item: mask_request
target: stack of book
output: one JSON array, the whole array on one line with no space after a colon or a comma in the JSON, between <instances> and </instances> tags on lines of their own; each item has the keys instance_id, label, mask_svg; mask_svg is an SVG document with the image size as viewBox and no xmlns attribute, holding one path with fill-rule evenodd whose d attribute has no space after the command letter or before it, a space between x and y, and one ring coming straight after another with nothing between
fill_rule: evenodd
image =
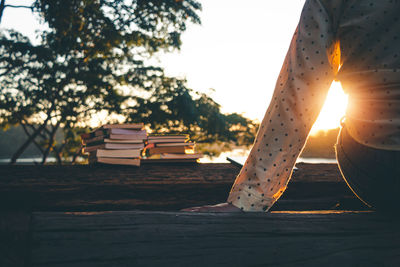
<instances>
[{"instance_id":1,"label":"stack of book","mask_svg":"<svg viewBox=\"0 0 400 267\"><path fill-rule=\"evenodd\" d=\"M104 125L92 132L83 134L81 136L84 153L89 153L89 163L121 164L122 165L133 165L140 166L140 160L142 152L144 148L144 142L147 138L147 133L144 127L143 123L132 123L130 124L110 124Z\"/></svg>"},{"instance_id":2,"label":"stack of book","mask_svg":"<svg viewBox=\"0 0 400 267\"><path fill-rule=\"evenodd\" d=\"M188 135L150 135L147 140L147 144L144 151L145 157L143 160L144 163L155 162L196 162L203 155L199 153L195 153L195 143L190 141Z\"/></svg>"}]
</instances>

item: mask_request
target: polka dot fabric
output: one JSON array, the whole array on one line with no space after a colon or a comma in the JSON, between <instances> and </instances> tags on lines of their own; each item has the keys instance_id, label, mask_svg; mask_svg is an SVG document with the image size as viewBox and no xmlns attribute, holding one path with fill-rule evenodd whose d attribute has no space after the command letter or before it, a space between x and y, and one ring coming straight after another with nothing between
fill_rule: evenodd
<instances>
[{"instance_id":1,"label":"polka dot fabric","mask_svg":"<svg viewBox=\"0 0 400 267\"><path fill-rule=\"evenodd\" d=\"M228 202L245 211L268 211L285 190L297 158L303 148L310 130L321 109L333 79L341 80L344 88L350 96L350 101L346 123L352 136L361 143L385 149L400 150L399 128L400 75L396 72L400 61L395 55L400 54L400 42L395 39L396 34L400 34L400 22L394 24L400 13L400 1L370 1L308 0L305 4L276 85L273 97L262 122L253 147L246 162L235 181L228 198Z\"/></svg>"}]
</instances>

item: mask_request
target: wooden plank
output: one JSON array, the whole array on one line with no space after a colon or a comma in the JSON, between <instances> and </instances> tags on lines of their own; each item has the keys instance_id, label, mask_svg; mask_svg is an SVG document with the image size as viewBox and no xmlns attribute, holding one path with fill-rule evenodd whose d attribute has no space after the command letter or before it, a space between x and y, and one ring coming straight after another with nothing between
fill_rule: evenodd
<instances>
[{"instance_id":1,"label":"wooden plank","mask_svg":"<svg viewBox=\"0 0 400 267\"><path fill-rule=\"evenodd\" d=\"M230 164L156 164L144 165L139 168L127 166L32 166L27 165L9 166L0 166L0 210L9 210L62 211L72 210L76 211L127 210L137 209L148 210L178 210L185 207L215 203L224 202L240 169ZM363 205L353 195L342 180L336 164L298 164L299 171L296 172L284 195L274 208L279 210L342 209L363 209Z\"/></svg>"},{"instance_id":2,"label":"wooden plank","mask_svg":"<svg viewBox=\"0 0 400 267\"><path fill-rule=\"evenodd\" d=\"M33 227L32 266L211 266L378 266L400 266L400 232L397 221L374 213L324 213L212 214L157 212L102 212L98 213L35 213L33 219Z\"/></svg>"},{"instance_id":3,"label":"wooden plank","mask_svg":"<svg viewBox=\"0 0 400 267\"><path fill-rule=\"evenodd\" d=\"M0 184L9 185L18 185L22 184L37 185L41 185L45 183L53 185L58 185L74 183L81 184L100 183L111 184L116 182L123 183L159 183L161 182L182 184L189 183L232 183L240 169L231 164L219 163L207 163L205 164L146 164L139 167L110 165L67 165L63 166L51 165L0 165ZM314 164L300 163L296 165L299 169L293 176L293 181L298 182L343 182L336 164Z\"/></svg>"},{"instance_id":4,"label":"wooden plank","mask_svg":"<svg viewBox=\"0 0 400 267\"><path fill-rule=\"evenodd\" d=\"M29 259L29 236L31 217L30 213L19 212L0 212L0 266L27 266Z\"/></svg>"},{"instance_id":5,"label":"wooden plank","mask_svg":"<svg viewBox=\"0 0 400 267\"><path fill-rule=\"evenodd\" d=\"M74 183L79 184L86 184L97 183L112 184L116 182L124 184L140 183L145 182L150 184L161 182L183 184L199 182L202 183L224 183L228 181L232 181L237 174L239 169L230 164L146 164L139 167L129 166L105 165L73 165L65 166L47 165L43 166L25 165L16 165L12 166L6 165L0 165L0 169L1 177L0 182L10 185L17 185L23 183L33 185L41 185L45 183L52 185L58 185Z\"/></svg>"}]
</instances>

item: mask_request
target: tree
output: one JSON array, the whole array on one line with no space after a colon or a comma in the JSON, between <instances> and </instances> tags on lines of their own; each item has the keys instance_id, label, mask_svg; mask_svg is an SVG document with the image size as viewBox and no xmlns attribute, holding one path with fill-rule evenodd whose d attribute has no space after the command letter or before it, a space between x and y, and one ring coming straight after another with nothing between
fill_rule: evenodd
<instances>
[{"instance_id":1,"label":"tree","mask_svg":"<svg viewBox=\"0 0 400 267\"><path fill-rule=\"evenodd\" d=\"M238 114L222 114L220 110L220 105L205 94L197 92L191 89L187 88L185 80L167 77L162 77L152 84L154 88L146 88L146 90L152 96L148 98L138 97L133 97L134 104L123 109L129 121L139 122L143 122L151 126L153 130L159 133L167 131L176 133L181 132L186 132L193 136L200 142L212 142L217 140L224 141L232 141L239 145L247 145L252 143L257 129L257 124L250 120ZM140 90L135 93L140 93Z\"/></svg>"},{"instance_id":2,"label":"tree","mask_svg":"<svg viewBox=\"0 0 400 267\"><path fill-rule=\"evenodd\" d=\"M43 153L42 163L45 163L49 154L54 153L60 163L64 157L79 149L79 129L88 125L91 117L100 111L105 111L109 114L122 114L130 120L142 119L158 129L165 128L172 122L172 128L207 134L208 138L222 136L229 139L237 138L228 131L233 124L228 119L245 124L247 122L237 120L240 116L226 116L220 113L218 105L203 94L197 98L193 90L187 88L184 81L164 76L162 68L147 64L148 59L158 52L179 49L181 44L181 34L187 29L187 23L201 23L197 12L202 8L196 0L136 0L132 1L120 0L36 0L31 8L48 25L49 29L41 33L41 42L37 45L32 44L27 38L16 32L10 31L2 33L0 37L0 83L2 87L0 98L0 122L2 126L21 125L29 138L18 148L12 159L13 164L30 143L34 143ZM60 128L64 131L65 141L60 144L56 143L55 135ZM0 7L0 18L4 9L10 7L2 0Z\"/></svg>"},{"instance_id":3,"label":"tree","mask_svg":"<svg viewBox=\"0 0 400 267\"><path fill-rule=\"evenodd\" d=\"M187 21L200 22L196 12L201 5L194 1L133 1L128 6L127 1L109 1L77 0L73 1L39 0L34 2L32 9L39 14L51 29L42 33L42 43L36 46L31 44L28 39L15 32L3 33L0 40L1 57L0 62L2 93L0 100L2 124L21 124L29 137L12 158L13 163L26 147L38 137L42 136L43 164L51 150L55 147L54 138L56 131L61 127L71 136L72 130L81 123L87 122L91 115L101 110L120 112L121 103L127 99L123 94L122 86L143 88L153 80L163 75L161 68L145 65L144 60L157 51L180 48L180 35L186 28ZM8 6L2 2L3 9Z\"/></svg>"},{"instance_id":4,"label":"tree","mask_svg":"<svg viewBox=\"0 0 400 267\"><path fill-rule=\"evenodd\" d=\"M24 8L33 9L33 6L16 5L6 5L6 0L0 0L0 22L1 24L3 14L5 9L5 8L9 7L7 8Z\"/></svg>"}]
</instances>

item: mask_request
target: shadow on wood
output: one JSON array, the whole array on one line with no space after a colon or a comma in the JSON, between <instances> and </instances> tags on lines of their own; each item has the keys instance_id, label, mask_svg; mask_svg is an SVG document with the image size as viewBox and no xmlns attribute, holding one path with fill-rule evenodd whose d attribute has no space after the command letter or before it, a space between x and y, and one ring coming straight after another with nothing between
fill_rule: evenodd
<instances>
[{"instance_id":1,"label":"shadow on wood","mask_svg":"<svg viewBox=\"0 0 400 267\"><path fill-rule=\"evenodd\" d=\"M102 213L35 213L33 217L32 266L192 266L400 266L400 233L397 221L392 221L373 213L327 213L323 214L295 213L249 214L199 214L163 212L106 212Z\"/></svg>"}]
</instances>

